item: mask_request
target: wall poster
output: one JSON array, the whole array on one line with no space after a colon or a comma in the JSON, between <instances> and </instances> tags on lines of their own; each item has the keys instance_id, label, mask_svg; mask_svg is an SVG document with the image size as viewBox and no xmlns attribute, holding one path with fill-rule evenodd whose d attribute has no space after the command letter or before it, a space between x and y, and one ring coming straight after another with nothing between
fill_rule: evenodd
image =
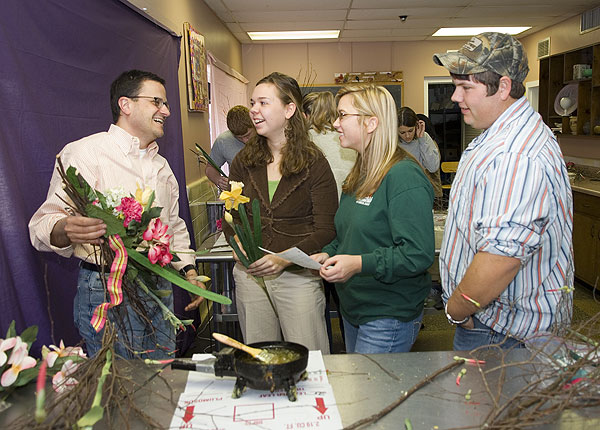
<instances>
[{"instance_id":1,"label":"wall poster","mask_svg":"<svg viewBox=\"0 0 600 430\"><path fill-rule=\"evenodd\" d=\"M188 101L188 111L208 112L209 96L207 72L206 51L204 36L193 29L187 21L184 25L184 40Z\"/></svg>"}]
</instances>

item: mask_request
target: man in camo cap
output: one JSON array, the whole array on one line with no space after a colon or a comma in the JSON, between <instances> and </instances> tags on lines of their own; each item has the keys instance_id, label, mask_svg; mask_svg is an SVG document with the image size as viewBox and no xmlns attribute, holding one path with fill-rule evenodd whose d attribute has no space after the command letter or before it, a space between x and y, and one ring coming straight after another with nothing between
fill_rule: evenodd
<instances>
[{"instance_id":1,"label":"man in camo cap","mask_svg":"<svg viewBox=\"0 0 600 430\"><path fill-rule=\"evenodd\" d=\"M572 305L573 265L572 245L572 196L564 161L555 137L526 99L523 82L529 70L525 51L519 41L507 34L488 32L474 37L458 51L433 55L433 61L449 70L456 88L451 99L459 105L465 123L484 131L464 150L451 190L447 220L440 255L440 271L448 320L457 325L454 341L454 350L469 350L481 346L499 343L504 347L520 347L529 336L571 323Z\"/></svg>"}]
</instances>

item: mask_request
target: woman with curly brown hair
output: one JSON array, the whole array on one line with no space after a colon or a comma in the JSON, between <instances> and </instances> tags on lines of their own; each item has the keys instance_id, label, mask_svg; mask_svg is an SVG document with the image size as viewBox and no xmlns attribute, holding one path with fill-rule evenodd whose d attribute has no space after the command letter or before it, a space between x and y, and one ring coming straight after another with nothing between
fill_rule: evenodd
<instances>
[{"instance_id":1,"label":"woman with curly brown hair","mask_svg":"<svg viewBox=\"0 0 600 430\"><path fill-rule=\"evenodd\" d=\"M271 251L279 252L296 246L307 254L315 253L335 237L333 218L338 205L335 181L327 160L309 137L306 121L301 111L302 97L299 86L295 79L275 71L258 82L252 94L250 116L258 132L236 156L231 166L230 180L244 183L244 196L260 201L263 241L263 246ZM324 315L325 301L321 279L306 269L297 267L275 255L267 254L246 268L237 263L234 270L238 314L244 340L249 343L282 339L302 344L310 349L330 353ZM278 318L254 277L263 277L278 314Z\"/></svg>"}]
</instances>

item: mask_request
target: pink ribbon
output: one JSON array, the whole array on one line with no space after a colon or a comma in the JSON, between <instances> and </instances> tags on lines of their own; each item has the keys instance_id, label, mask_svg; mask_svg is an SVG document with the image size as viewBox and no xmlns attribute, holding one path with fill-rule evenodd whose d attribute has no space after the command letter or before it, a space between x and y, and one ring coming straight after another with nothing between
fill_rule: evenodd
<instances>
[{"instance_id":1,"label":"pink ribbon","mask_svg":"<svg viewBox=\"0 0 600 430\"><path fill-rule=\"evenodd\" d=\"M107 283L107 287L110 297L110 301L97 306L93 313L91 324L96 332L102 330L105 324L108 310L109 309L123 302L122 281L127 265L128 256L124 245L119 235L113 235L109 237L109 246L116 254L111 266L111 271Z\"/></svg>"}]
</instances>

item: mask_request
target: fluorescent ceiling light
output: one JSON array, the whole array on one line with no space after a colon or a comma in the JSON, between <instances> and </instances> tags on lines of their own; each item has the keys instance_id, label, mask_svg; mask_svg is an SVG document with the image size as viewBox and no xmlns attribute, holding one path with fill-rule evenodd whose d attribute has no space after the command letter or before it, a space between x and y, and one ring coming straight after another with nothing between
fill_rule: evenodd
<instances>
[{"instance_id":1,"label":"fluorescent ceiling light","mask_svg":"<svg viewBox=\"0 0 600 430\"><path fill-rule=\"evenodd\" d=\"M496 32L507 33L513 35L519 34L520 33L531 28L530 26L524 26L520 27L483 27L441 28L431 36L474 36L484 32Z\"/></svg>"},{"instance_id":2,"label":"fluorescent ceiling light","mask_svg":"<svg viewBox=\"0 0 600 430\"><path fill-rule=\"evenodd\" d=\"M339 30L321 30L319 31L291 31L269 32L247 32L248 36L253 40L289 40L312 39L335 39L339 37Z\"/></svg>"}]
</instances>

